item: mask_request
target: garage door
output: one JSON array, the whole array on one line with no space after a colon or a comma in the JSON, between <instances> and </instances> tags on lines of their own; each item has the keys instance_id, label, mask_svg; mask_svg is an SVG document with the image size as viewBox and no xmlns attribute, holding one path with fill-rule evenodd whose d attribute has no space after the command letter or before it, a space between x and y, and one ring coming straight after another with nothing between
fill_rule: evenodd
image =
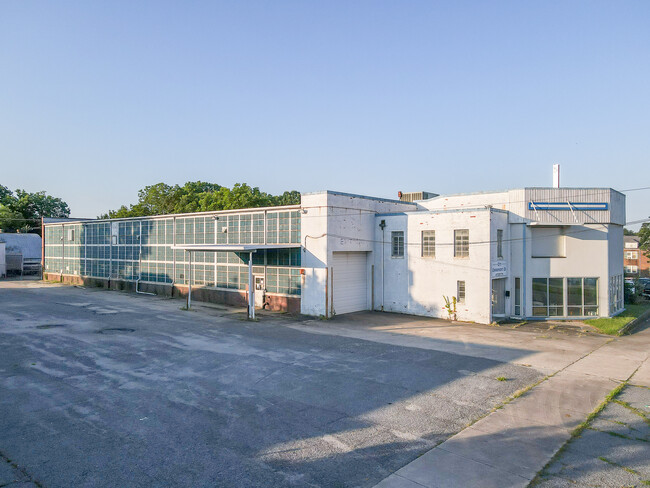
<instances>
[{"instance_id":1,"label":"garage door","mask_svg":"<svg viewBox=\"0 0 650 488\"><path fill-rule=\"evenodd\" d=\"M332 273L333 277L333 297L334 313L341 314L355 312L369 309L368 302L367 263L367 253L363 252L333 252L333 269Z\"/></svg>"}]
</instances>

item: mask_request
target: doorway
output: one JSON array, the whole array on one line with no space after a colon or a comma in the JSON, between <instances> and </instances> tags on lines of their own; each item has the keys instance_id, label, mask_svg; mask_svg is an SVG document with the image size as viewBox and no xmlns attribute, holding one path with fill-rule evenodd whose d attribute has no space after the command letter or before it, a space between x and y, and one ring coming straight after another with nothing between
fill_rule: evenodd
<instances>
[{"instance_id":1,"label":"doorway","mask_svg":"<svg viewBox=\"0 0 650 488\"><path fill-rule=\"evenodd\" d=\"M501 278L497 279L492 279L492 316L505 316L505 306L506 292L505 294L506 278Z\"/></svg>"},{"instance_id":2,"label":"doorway","mask_svg":"<svg viewBox=\"0 0 650 488\"><path fill-rule=\"evenodd\" d=\"M254 278L255 287L254 291L255 295L255 308L262 308L264 304L266 298L265 287L265 282L264 275L255 275Z\"/></svg>"}]
</instances>

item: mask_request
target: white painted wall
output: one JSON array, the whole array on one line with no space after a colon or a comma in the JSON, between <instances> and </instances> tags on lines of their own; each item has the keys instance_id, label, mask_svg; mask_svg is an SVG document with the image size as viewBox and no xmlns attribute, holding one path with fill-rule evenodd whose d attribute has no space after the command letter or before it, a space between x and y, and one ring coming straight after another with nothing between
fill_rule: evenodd
<instances>
[{"instance_id":1,"label":"white painted wall","mask_svg":"<svg viewBox=\"0 0 650 488\"><path fill-rule=\"evenodd\" d=\"M609 316L609 277L622 274L623 231L621 225L602 223L605 214L598 216L599 223L576 223L576 218L583 220L590 218L587 213L576 215L568 210L543 217L564 225L566 237L566 258L532 258L531 212L526 209L527 188L509 191L440 197L420 202L417 206L403 202L332 192L305 194L302 198L302 266L304 270L301 303L302 313L314 315L328 315L331 311L332 253L338 251L368 252L368 303L375 304L373 309L446 318L443 296L455 296L459 279L466 282L466 303L457 305L458 320L488 323L493 319L491 312L492 263L503 260L507 268L506 288L511 294L506 300L506 315L514 314L514 277L522 278L522 304L525 316L532 317L532 277L599 277L599 312L601 316ZM470 257L466 259L453 257L453 230L462 228L470 229ZM436 258L421 257L421 230L432 229L436 231ZM405 257L391 258L391 230L405 231ZM603 194L612 195L609 212L618 220L625 211L618 207L625 204L617 192L605 190ZM503 259L497 257L497 232L503 230ZM579 199L592 193L573 188L571 196ZM553 191L544 188L545 197L553 198ZM384 219L386 227L383 233L378 225ZM558 201L565 196L560 189L557 193Z\"/></svg>"},{"instance_id":2,"label":"white painted wall","mask_svg":"<svg viewBox=\"0 0 650 488\"><path fill-rule=\"evenodd\" d=\"M620 250L623 242L622 226L600 224L565 226L566 258L532 258L531 253L531 243L532 235L530 226L523 224L510 224L510 236L515 239L510 243L511 267L510 286L514 293L514 277L520 277L526 284L525 296L521 302L526 304L525 312L528 317L532 317L532 279L554 277L560 278L581 277L599 277L599 314L603 317L609 316L609 277L622 274L623 263ZM514 313L514 295L512 296L510 313ZM522 232L525 228L526 242L522 238ZM524 260L524 246L526 251Z\"/></svg>"},{"instance_id":3,"label":"white painted wall","mask_svg":"<svg viewBox=\"0 0 650 488\"><path fill-rule=\"evenodd\" d=\"M302 285L301 310L303 314L328 316L331 312L332 296L332 274L337 271L332 270L333 252L344 251L372 253L375 245L374 237L375 214L381 212L392 212L418 209L416 204L391 200L337 192L325 191L321 192L303 194L301 199L302 265L305 270ZM367 288L368 303L371 303L372 286ZM368 283L371 283L371 264L368 268Z\"/></svg>"},{"instance_id":4,"label":"white painted wall","mask_svg":"<svg viewBox=\"0 0 650 488\"><path fill-rule=\"evenodd\" d=\"M457 305L457 316L459 320L487 323L490 319L490 251L490 211L482 209L441 212L412 212L400 215L377 215L377 223L386 220L383 266L382 261L382 231L376 224L375 233L378 244L374 252L375 272L375 309L388 311L447 318L444 296L457 296L457 281L466 281L466 301ZM454 258L454 229L470 229L470 258ZM421 230L436 230L436 256L432 258L421 256ZM403 258L391 257L391 231L405 230L405 254Z\"/></svg>"}]
</instances>

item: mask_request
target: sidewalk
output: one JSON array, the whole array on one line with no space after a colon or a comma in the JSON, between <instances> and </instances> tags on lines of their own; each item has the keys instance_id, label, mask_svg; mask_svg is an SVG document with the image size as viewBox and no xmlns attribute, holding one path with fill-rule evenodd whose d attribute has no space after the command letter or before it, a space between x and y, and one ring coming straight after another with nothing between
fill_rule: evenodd
<instances>
[{"instance_id":1,"label":"sidewalk","mask_svg":"<svg viewBox=\"0 0 650 488\"><path fill-rule=\"evenodd\" d=\"M620 382L631 379L630 383L642 386L650 386L650 362L647 355L650 350L650 327L634 335L616 338L560 370L523 395L477 422L405 466L378 484L375 488L442 488L464 486L478 486L485 488L525 487L570 438L571 434Z\"/></svg>"}]
</instances>

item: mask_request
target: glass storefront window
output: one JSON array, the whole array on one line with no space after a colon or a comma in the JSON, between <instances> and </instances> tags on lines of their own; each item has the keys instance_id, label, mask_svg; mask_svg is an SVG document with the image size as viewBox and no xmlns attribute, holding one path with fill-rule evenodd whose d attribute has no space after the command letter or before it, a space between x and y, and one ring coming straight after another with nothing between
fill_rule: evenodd
<instances>
[{"instance_id":1,"label":"glass storefront window","mask_svg":"<svg viewBox=\"0 0 650 488\"><path fill-rule=\"evenodd\" d=\"M514 313L517 317L521 315L521 279L517 277L516 279L515 277L515 297L514 295L515 302Z\"/></svg>"},{"instance_id":2,"label":"glass storefront window","mask_svg":"<svg viewBox=\"0 0 650 488\"><path fill-rule=\"evenodd\" d=\"M549 310L548 315L554 317L561 316L564 314L563 281L565 281L561 278L549 278Z\"/></svg>"},{"instance_id":3,"label":"glass storefront window","mask_svg":"<svg viewBox=\"0 0 650 488\"><path fill-rule=\"evenodd\" d=\"M598 278L567 278L567 293L568 299L567 314L570 316L598 316Z\"/></svg>"},{"instance_id":4,"label":"glass storefront window","mask_svg":"<svg viewBox=\"0 0 650 488\"><path fill-rule=\"evenodd\" d=\"M533 278L532 283L533 293L532 297L533 303L533 316L547 316L548 312L548 279L544 278Z\"/></svg>"},{"instance_id":5,"label":"glass storefront window","mask_svg":"<svg viewBox=\"0 0 650 488\"><path fill-rule=\"evenodd\" d=\"M564 306L564 294L566 285L566 315L575 317L586 316L598 316L598 278L565 278L540 278L533 278L533 316L546 317L560 317L565 315ZM515 302L515 310L517 310L517 302Z\"/></svg>"}]
</instances>

